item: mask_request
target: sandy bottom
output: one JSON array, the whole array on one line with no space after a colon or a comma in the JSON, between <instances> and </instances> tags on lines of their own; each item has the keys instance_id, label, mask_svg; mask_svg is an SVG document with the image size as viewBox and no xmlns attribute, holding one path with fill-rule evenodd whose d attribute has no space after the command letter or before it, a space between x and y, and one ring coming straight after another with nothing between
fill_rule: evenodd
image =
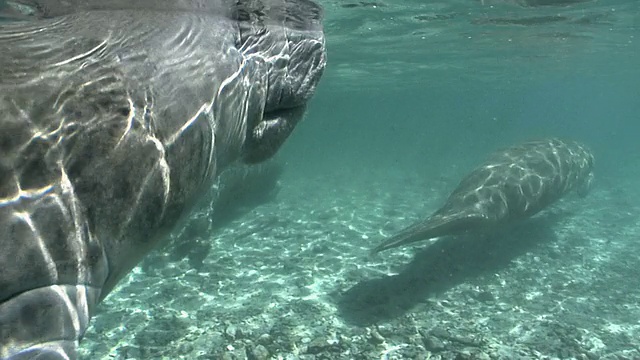
<instances>
[{"instance_id":1,"label":"sandy bottom","mask_svg":"<svg viewBox=\"0 0 640 360\"><path fill-rule=\"evenodd\" d=\"M368 251L381 240L435 210L457 182L457 178L440 175L429 179L417 174L370 170L366 175L354 168L306 176L286 171L280 181L277 196L226 221L224 226L212 226L210 208L195 213L186 228L178 235L180 256L175 256L175 246L153 253L102 303L82 344L82 358L91 359L634 359L640 358L640 215L640 193L637 184L603 179L585 200L571 195L539 216L501 235L448 238L369 256Z\"/></svg>"}]
</instances>

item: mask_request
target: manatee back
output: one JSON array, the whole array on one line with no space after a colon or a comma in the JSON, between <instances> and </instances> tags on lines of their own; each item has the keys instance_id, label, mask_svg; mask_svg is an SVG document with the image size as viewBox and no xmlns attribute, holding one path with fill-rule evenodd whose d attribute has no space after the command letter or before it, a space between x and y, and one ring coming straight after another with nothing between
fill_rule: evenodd
<instances>
[{"instance_id":1,"label":"manatee back","mask_svg":"<svg viewBox=\"0 0 640 360\"><path fill-rule=\"evenodd\" d=\"M548 139L529 142L498 151L491 155L485 163L474 170L462 180L449 197L446 203L437 213L442 215L466 212L486 218L489 222L504 221L531 216L553 203L572 190L579 190L591 182L593 175L593 155L585 146L576 142L556 139Z\"/></svg>"},{"instance_id":2,"label":"manatee back","mask_svg":"<svg viewBox=\"0 0 640 360\"><path fill-rule=\"evenodd\" d=\"M111 0L107 1L101 0L14 0L11 2L18 5L9 4L9 6L28 15L41 18L48 17L55 17L72 13L90 10L143 10L145 9L157 11L191 11L215 13L228 15L232 7L232 2L228 0Z\"/></svg>"}]
</instances>

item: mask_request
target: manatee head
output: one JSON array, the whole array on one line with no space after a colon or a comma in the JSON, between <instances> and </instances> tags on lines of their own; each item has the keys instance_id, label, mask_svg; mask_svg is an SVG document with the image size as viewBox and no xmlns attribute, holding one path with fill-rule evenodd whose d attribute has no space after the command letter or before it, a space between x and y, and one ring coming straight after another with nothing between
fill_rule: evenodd
<instances>
[{"instance_id":1,"label":"manatee head","mask_svg":"<svg viewBox=\"0 0 640 360\"><path fill-rule=\"evenodd\" d=\"M307 103L313 94L327 61L321 22L322 14L320 7L311 1L300 1L276 8L256 7L254 2L250 7L238 7L235 16L239 23L241 46L244 55L248 57L257 54L265 61L268 76L264 109L262 116L249 123L247 137L242 156L243 162L252 163L264 161L274 155L302 117Z\"/></svg>"},{"instance_id":2,"label":"manatee head","mask_svg":"<svg viewBox=\"0 0 640 360\"><path fill-rule=\"evenodd\" d=\"M254 84L252 104L245 111L247 124L245 138L238 142L234 137L232 148L242 142L242 149L237 151L229 149L229 154L223 156L233 161L237 157L248 164L261 162L273 156L291 133L303 116L306 105L313 94L326 64L326 52L322 21L323 13L320 6L309 0L141 0L137 1L123 0L16 0L4 8L11 9L5 13L14 15L18 13L28 17L50 18L90 10L129 10L152 9L156 11L195 11L220 15L236 22L236 47L243 54L245 70L261 75L251 77ZM220 132L233 132L238 123L220 125L225 129ZM227 113L220 117L230 118Z\"/></svg>"}]
</instances>

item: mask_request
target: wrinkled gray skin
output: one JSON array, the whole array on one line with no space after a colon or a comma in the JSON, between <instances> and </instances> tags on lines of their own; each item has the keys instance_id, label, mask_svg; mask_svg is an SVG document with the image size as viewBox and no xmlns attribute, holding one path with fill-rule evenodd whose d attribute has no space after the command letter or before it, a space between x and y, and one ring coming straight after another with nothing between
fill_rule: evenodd
<instances>
[{"instance_id":1,"label":"wrinkled gray skin","mask_svg":"<svg viewBox=\"0 0 640 360\"><path fill-rule=\"evenodd\" d=\"M465 177L449 196L446 202L434 213L422 221L410 226L389 238L373 249L373 253L409 244L418 241L469 232L478 233L494 231L535 215L558 200L571 191L577 191L580 196L585 196L590 188L593 177L593 155L585 146L576 142L552 138L543 140L529 142L508 148L493 154L488 161L474 170Z\"/></svg>"},{"instance_id":2,"label":"wrinkled gray skin","mask_svg":"<svg viewBox=\"0 0 640 360\"><path fill-rule=\"evenodd\" d=\"M0 298L0 359L74 359L79 339L86 330L94 308L133 267L184 217L200 194L210 187L218 173L234 162L257 163L272 156L299 122L325 67L325 51L320 8L309 0L171 1L167 0L67 1L23 1L35 12L16 22L0 24Z\"/></svg>"}]
</instances>

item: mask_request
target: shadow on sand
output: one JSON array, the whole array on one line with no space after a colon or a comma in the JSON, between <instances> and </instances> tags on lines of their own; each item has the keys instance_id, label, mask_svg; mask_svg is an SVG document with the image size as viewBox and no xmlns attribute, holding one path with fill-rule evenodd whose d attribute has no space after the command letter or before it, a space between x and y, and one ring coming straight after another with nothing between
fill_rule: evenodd
<instances>
[{"instance_id":1,"label":"shadow on sand","mask_svg":"<svg viewBox=\"0 0 640 360\"><path fill-rule=\"evenodd\" d=\"M396 318L402 315L419 303L436 294L442 293L462 283L470 281L482 274L498 272L507 267L516 258L545 243L557 241L553 228L561 215L549 212L506 231L490 236L480 237L471 235L443 238L418 253L400 274L381 278L362 281L343 293L334 295L341 317L351 325L366 326Z\"/></svg>"}]
</instances>

